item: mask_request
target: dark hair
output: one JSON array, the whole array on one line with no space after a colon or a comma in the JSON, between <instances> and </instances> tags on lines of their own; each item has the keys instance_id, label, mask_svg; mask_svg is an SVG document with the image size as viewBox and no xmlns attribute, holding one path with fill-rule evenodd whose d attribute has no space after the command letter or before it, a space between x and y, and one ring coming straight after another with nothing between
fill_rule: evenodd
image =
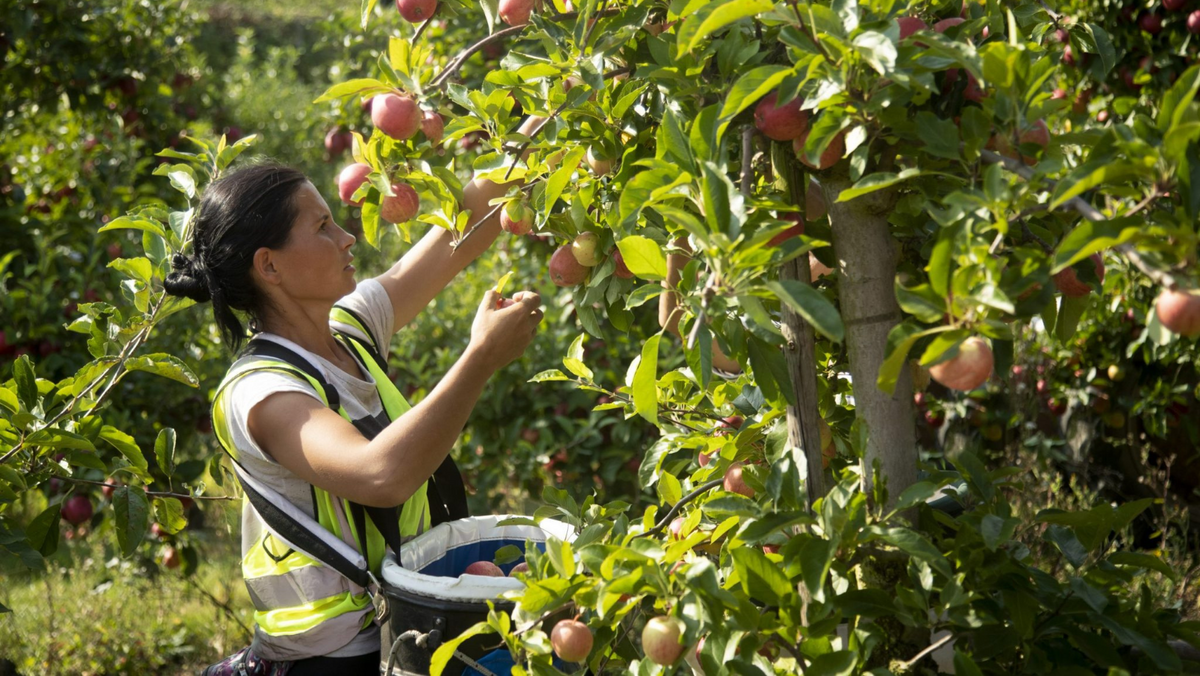
<instances>
[{"instance_id":1,"label":"dark hair","mask_svg":"<svg viewBox=\"0 0 1200 676\"><path fill-rule=\"evenodd\" d=\"M273 163L247 167L214 181L205 191L193 224L193 253L190 257L176 254L172 261L173 270L164 281L167 293L201 302L212 301L214 316L226 345L236 352L246 335L246 329L232 310L246 311L253 318L260 317L268 299L254 283L251 272L254 253L261 247L276 249L285 246L298 213L292 197L308 179L300 171Z\"/></svg>"}]
</instances>

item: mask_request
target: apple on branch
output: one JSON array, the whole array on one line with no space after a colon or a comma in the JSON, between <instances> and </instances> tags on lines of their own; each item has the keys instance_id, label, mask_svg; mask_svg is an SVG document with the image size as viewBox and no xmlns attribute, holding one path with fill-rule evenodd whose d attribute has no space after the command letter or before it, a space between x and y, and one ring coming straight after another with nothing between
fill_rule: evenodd
<instances>
[{"instance_id":1,"label":"apple on branch","mask_svg":"<svg viewBox=\"0 0 1200 676\"><path fill-rule=\"evenodd\" d=\"M381 204L380 215L385 221L395 224L407 222L417 215L420 206L419 197L415 189L405 183L394 183L391 187L393 195L384 197Z\"/></svg>"},{"instance_id":2,"label":"apple on branch","mask_svg":"<svg viewBox=\"0 0 1200 676\"><path fill-rule=\"evenodd\" d=\"M571 253L579 264L584 267L595 267L599 261L597 249L599 242L599 237L596 233L590 232L583 232L576 236L571 245Z\"/></svg>"},{"instance_id":3,"label":"apple on branch","mask_svg":"<svg viewBox=\"0 0 1200 676\"><path fill-rule=\"evenodd\" d=\"M808 113L802 110L803 99L796 97L781 105L776 104L778 99L777 92L771 92L761 99L755 108L754 119L756 128L769 138L778 141L792 141L807 132L809 124Z\"/></svg>"},{"instance_id":4,"label":"apple on branch","mask_svg":"<svg viewBox=\"0 0 1200 676\"><path fill-rule=\"evenodd\" d=\"M421 129L423 116L420 108L413 98L392 93L385 93L374 97L371 106L371 116L373 124L383 133L392 138L399 140L406 140L415 135L417 131Z\"/></svg>"},{"instance_id":5,"label":"apple on branch","mask_svg":"<svg viewBox=\"0 0 1200 676\"><path fill-rule=\"evenodd\" d=\"M532 209L524 199L512 200L502 209L500 223L503 231L516 235L526 235L531 231L535 215Z\"/></svg>"},{"instance_id":6,"label":"apple on branch","mask_svg":"<svg viewBox=\"0 0 1200 676\"><path fill-rule=\"evenodd\" d=\"M1174 333L1190 338L1200 337L1200 294L1192 290L1174 289L1166 289L1160 294L1155 303L1155 312L1163 326Z\"/></svg>"},{"instance_id":7,"label":"apple on branch","mask_svg":"<svg viewBox=\"0 0 1200 676\"><path fill-rule=\"evenodd\" d=\"M408 21L414 23L424 21L434 14L437 8L437 0L396 0L397 9L403 18Z\"/></svg>"},{"instance_id":8,"label":"apple on branch","mask_svg":"<svg viewBox=\"0 0 1200 676\"><path fill-rule=\"evenodd\" d=\"M994 362L992 351L987 342L977 336L970 336L959 345L957 354L947 360L930 367L930 374L933 379L948 388L963 391L973 390L985 383L992 373Z\"/></svg>"},{"instance_id":9,"label":"apple on branch","mask_svg":"<svg viewBox=\"0 0 1200 676\"><path fill-rule=\"evenodd\" d=\"M572 245L564 245L555 251L551 258L549 265L549 274L554 284L558 286L575 286L586 280L588 269L579 263L572 251Z\"/></svg>"},{"instance_id":10,"label":"apple on branch","mask_svg":"<svg viewBox=\"0 0 1200 676\"><path fill-rule=\"evenodd\" d=\"M682 642L683 629L681 620L668 616L657 616L648 621L642 632L642 647L647 659L659 665L666 666L674 664L683 653L685 647Z\"/></svg>"},{"instance_id":11,"label":"apple on branch","mask_svg":"<svg viewBox=\"0 0 1200 676\"><path fill-rule=\"evenodd\" d=\"M353 197L361 185L367 182L368 177L372 170L371 166L361 163L355 163L343 168L338 177L338 189L340 199L346 204L357 207L362 206L362 200L354 201Z\"/></svg>"},{"instance_id":12,"label":"apple on branch","mask_svg":"<svg viewBox=\"0 0 1200 676\"><path fill-rule=\"evenodd\" d=\"M593 636L587 625L577 620L560 620L551 631L550 640L553 650L558 657L567 662L576 663L584 661L591 652L593 644Z\"/></svg>"}]
</instances>

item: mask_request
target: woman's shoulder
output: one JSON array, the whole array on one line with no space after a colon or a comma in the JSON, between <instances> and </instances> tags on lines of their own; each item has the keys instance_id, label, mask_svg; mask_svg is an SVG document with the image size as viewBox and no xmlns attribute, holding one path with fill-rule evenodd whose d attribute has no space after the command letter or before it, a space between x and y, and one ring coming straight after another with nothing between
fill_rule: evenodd
<instances>
[{"instance_id":1,"label":"woman's shoulder","mask_svg":"<svg viewBox=\"0 0 1200 676\"><path fill-rule=\"evenodd\" d=\"M386 289L376 279L368 279L358 284L355 291L339 300L335 305L330 316L331 327L336 330L370 342L380 352L386 354L393 332L394 308Z\"/></svg>"}]
</instances>

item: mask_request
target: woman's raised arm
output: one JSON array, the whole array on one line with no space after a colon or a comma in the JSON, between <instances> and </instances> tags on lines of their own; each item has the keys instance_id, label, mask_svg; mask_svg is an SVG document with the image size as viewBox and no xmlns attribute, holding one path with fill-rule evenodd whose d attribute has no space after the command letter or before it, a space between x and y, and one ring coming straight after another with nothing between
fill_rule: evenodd
<instances>
[{"instance_id":1,"label":"woman's raised arm","mask_svg":"<svg viewBox=\"0 0 1200 676\"><path fill-rule=\"evenodd\" d=\"M453 235L443 228L434 228L386 272L377 278L387 291L394 308L394 327L397 331L408 323L440 293L457 274L489 248L501 232L498 213L482 224L472 236L457 249L452 248ZM521 180L499 184L488 180L474 179L464 188L462 208L471 212L468 230L493 209L490 200L503 196L512 185L520 185ZM544 118L532 116L524 121L519 130L528 135Z\"/></svg>"}]
</instances>

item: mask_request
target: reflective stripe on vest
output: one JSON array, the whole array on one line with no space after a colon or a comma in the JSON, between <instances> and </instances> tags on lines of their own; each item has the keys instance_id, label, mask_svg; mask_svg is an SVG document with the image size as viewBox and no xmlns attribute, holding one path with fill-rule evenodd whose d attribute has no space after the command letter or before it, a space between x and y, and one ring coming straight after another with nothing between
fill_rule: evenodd
<instances>
[{"instance_id":1,"label":"reflective stripe on vest","mask_svg":"<svg viewBox=\"0 0 1200 676\"><path fill-rule=\"evenodd\" d=\"M298 551L294 551L264 528L262 536L243 555L242 570L255 609L256 644L270 653L266 658L285 659L326 654L348 642L373 620L371 598L342 575ZM371 571L379 573L386 548L384 538L371 520L365 520L365 539L349 515L349 503L313 485L313 501L316 521L332 535L363 552ZM272 371L298 378L311 385L321 399L328 405L322 384L291 364L262 356L244 356L233 365L218 388L213 407L213 427L220 445L234 460L239 460L225 408L225 394L232 383L253 372ZM350 346L373 377L388 420L394 420L411 407L367 349L355 336L334 332ZM426 483L404 503L399 519L401 536L408 538L429 527L430 521ZM353 316L335 309L330 318L356 327L370 335ZM337 413L354 424L342 406Z\"/></svg>"}]
</instances>

